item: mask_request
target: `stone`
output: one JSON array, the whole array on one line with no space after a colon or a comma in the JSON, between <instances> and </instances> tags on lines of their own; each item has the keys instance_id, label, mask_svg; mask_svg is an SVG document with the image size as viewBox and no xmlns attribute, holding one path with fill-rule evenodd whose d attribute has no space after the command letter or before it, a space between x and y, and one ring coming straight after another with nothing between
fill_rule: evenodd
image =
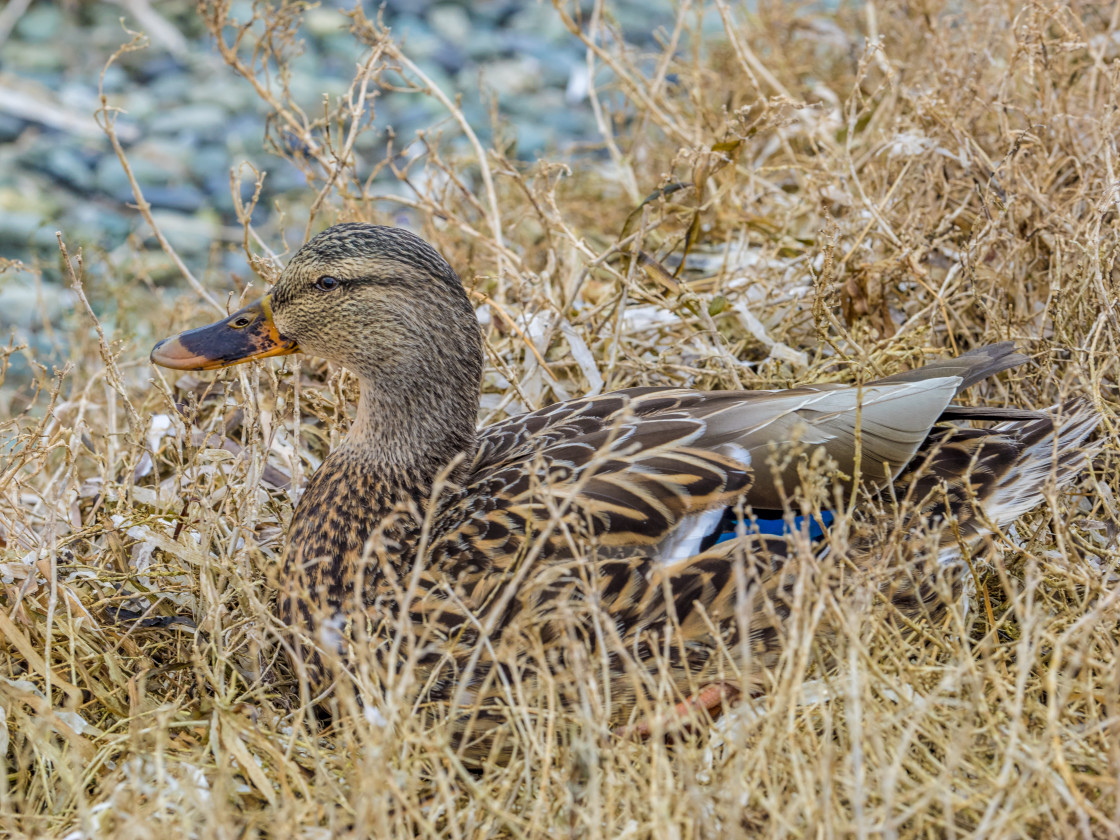
<instances>
[{"instance_id":1,"label":"stone","mask_svg":"<svg viewBox=\"0 0 1120 840\"><path fill-rule=\"evenodd\" d=\"M2 112L0 112L0 143L8 143L13 141L21 135L28 123L18 118Z\"/></svg>"},{"instance_id":2,"label":"stone","mask_svg":"<svg viewBox=\"0 0 1120 840\"><path fill-rule=\"evenodd\" d=\"M39 279L29 272L10 271L3 274L4 282L0 284L0 331L7 333L13 327L30 330L40 326L45 322L56 323L62 314L73 306L76 298L71 290L63 288L57 284Z\"/></svg>"},{"instance_id":3,"label":"stone","mask_svg":"<svg viewBox=\"0 0 1120 840\"><path fill-rule=\"evenodd\" d=\"M449 4L440 4L430 9L426 17L433 30L439 35L452 43L459 44L465 43L471 35L472 23L467 11L462 6Z\"/></svg>"},{"instance_id":4,"label":"stone","mask_svg":"<svg viewBox=\"0 0 1120 840\"><path fill-rule=\"evenodd\" d=\"M196 102L169 109L155 116L149 123L149 127L152 132L190 138L196 143L198 139L219 139L230 118L224 108L216 104L203 102Z\"/></svg>"},{"instance_id":5,"label":"stone","mask_svg":"<svg viewBox=\"0 0 1120 840\"><path fill-rule=\"evenodd\" d=\"M206 197L201 190L191 184L178 184L163 186L142 186L145 198L152 207L178 211L186 213L194 213L203 207L207 202Z\"/></svg>"},{"instance_id":6,"label":"stone","mask_svg":"<svg viewBox=\"0 0 1120 840\"><path fill-rule=\"evenodd\" d=\"M26 157L27 161L41 171L49 175L62 186L80 192L88 192L95 188L96 178L93 169L74 147L51 143L34 147Z\"/></svg>"},{"instance_id":7,"label":"stone","mask_svg":"<svg viewBox=\"0 0 1120 840\"><path fill-rule=\"evenodd\" d=\"M60 30L64 25L64 19L62 11L57 5L46 3L34 3L19 17L14 30L15 34L20 40L34 44L46 45L56 41Z\"/></svg>"},{"instance_id":8,"label":"stone","mask_svg":"<svg viewBox=\"0 0 1120 840\"><path fill-rule=\"evenodd\" d=\"M305 32L316 37L323 38L336 34L340 29L345 29L349 21L341 13L339 9L317 6L310 9L304 14L303 23L303 28Z\"/></svg>"},{"instance_id":9,"label":"stone","mask_svg":"<svg viewBox=\"0 0 1120 840\"><path fill-rule=\"evenodd\" d=\"M482 67L480 72L482 88L491 90L502 98L538 90L540 86L540 65L533 57L524 55L513 58L495 60Z\"/></svg>"},{"instance_id":10,"label":"stone","mask_svg":"<svg viewBox=\"0 0 1120 840\"><path fill-rule=\"evenodd\" d=\"M41 82L49 88L59 84L60 72L66 68L65 51L45 48L42 45L10 40L3 45L3 61L5 67L18 67L23 78L31 78Z\"/></svg>"},{"instance_id":11,"label":"stone","mask_svg":"<svg viewBox=\"0 0 1120 840\"><path fill-rule=\"evenodd\" d=\"M204 214L189 215L165 209L153 210L152 216L172 246L182 254L190 254L196 257L204 256L220 235L220 221L215 217Z\"/></svg>"}]
</instances>

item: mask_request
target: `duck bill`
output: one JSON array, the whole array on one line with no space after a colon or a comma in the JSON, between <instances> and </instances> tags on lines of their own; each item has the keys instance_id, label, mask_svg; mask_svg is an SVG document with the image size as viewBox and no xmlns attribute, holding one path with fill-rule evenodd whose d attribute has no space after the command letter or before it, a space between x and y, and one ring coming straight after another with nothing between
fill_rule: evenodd
<instances>
[{"instance_id":1,"label":"duck bill","mask_svg":"<svg viewBox=\"0 0 1120 840\"><path fill-rule=\"evenodd\" d=\"M153 363L177 370L210 370L255 360L295 353L299 350L297 343L280 335L273 320L270 297L266 295L258 302L242 308L225 319L203 327L184 332L175 337L161 341L152 350L150 358Z\"/></svg>"}]
</instances>

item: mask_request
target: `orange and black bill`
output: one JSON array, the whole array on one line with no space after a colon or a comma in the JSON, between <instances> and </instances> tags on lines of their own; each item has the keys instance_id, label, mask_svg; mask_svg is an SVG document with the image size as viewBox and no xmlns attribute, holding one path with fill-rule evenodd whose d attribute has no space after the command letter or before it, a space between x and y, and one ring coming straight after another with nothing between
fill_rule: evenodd
<instances>
[{"instance_id":1,"label":"orange and black bill","mask_svg":"<svg viewBox=\"0 0 1120 840\"><path fill-rule=\"evenodd\" d=\"M205 370L221 368L248 361L295 353L299 350L297 342L280 336L272 317L270 296L266 296L256 303L244 307L223 320L207 326L184 332L176 337L161 341L154 347L150 357L152 362L165 367L182 370Z\"/></svg>"}]
</instances>

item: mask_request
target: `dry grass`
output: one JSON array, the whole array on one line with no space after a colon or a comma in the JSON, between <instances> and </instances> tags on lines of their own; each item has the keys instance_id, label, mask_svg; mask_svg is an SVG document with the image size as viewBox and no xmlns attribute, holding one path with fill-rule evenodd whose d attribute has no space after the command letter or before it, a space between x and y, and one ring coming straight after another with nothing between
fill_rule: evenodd
<instances>
[{"instance_id":1,"label":"dry grass","mask_svg":"<svg viewBox=\"0 0 1120 840\"><path fill-rule=\"evenodd\" d=\"M274 149L304 167L311 183L307 205L287 212L310 231L340 219L385 220L406 212L459 270L485 313L489 359L482 422L592 390L673 382L713 388L768 387L886 372L985 342L1014 338L1035 363L976 390L990 402L1039 407L1081 393L1103 413L1105 445L1084 480L993 544L973 590L945 624L912 638L867 617L868 586L843 600L809 588L771 692L722 721L714 735L671 746L596 737L592 712L570 738L528 729L520 758L476 776L462 768L439 727L424 726L398 694L321 726L300 696L281 651L270 601L277 557L298 487L345 430L352 377L315 360L170 379L147 365L148 339L212 319L201 295L161 293L133 280L120 291L119 332L92 330L85 310L71 321L72 365L0 429L7 444L0 466L0 757L0 832L16 836L478 836L685 837L712 836L1099 837L1120 834L1120 590L1117 586L1117 297L1120 4L872 4L826 16L771 3L750 17L738 6L685 4L661 54L643 55L613 37L607 12L556 8L587 47L604 147L569 163L507 158L501 124L489 150L377 24L356 13L352 31L370 47L348 102L298 105L286 95L283 70L299 27L296 6L259 15L238 40L218 4L200 4L226 62L271 103ZM353 152L372 124L373 93L406 86L447 105L447 121L420 138L398 138L381 164ZM837 672L815 681L809 637L823 612L844 629ZM296 243L251 226L246 208L243 248L266 280ZM698 48L700 19L722 24ZM209 293L221 300L229 281L211 277Z\"/></svg>"}]
</instances>

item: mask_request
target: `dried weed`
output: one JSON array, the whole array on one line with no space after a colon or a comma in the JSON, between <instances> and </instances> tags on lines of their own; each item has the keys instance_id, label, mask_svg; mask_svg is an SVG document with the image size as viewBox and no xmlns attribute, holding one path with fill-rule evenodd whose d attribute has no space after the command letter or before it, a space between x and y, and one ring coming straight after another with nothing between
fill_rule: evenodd
<instances>
[{"instance_id":1,"label":"dried weed","mask_svg":"<svg viewBox=\"0 0 1120 840\"><path fill-rule=\"evenodd\" d=\"M268 144L308 175L308 206L286 209L310 233L338 220L409 220L456 265L479 305L489 355L482 423L576 395L641 384L763 388L883 374L983 343L1013 338L1035 361L968 396L1018 406L1045 406L1082 393L1104 414L1103 445L1084 480L992 543L965 602L954 604L945 625L907 628L869 619L870 581L840 599L807 575L771 691L743 704L710 734L669 745L604 739L593 711L525 717L515 760L477 775L460 764L445 732L411 710L408 679L360 707L341 693L333 721L319 721L286 658L271 603L278 555L299 487L345 431L353 378L315 359L172 379L148 366L144 342L75 319L70 367L42 380L27 409L4 421L0 495L0 831L13 836L536 836L627 837L774 836L1103 836L1120 834L1120 590L1117 586L1117 300L1120 5L874 3L826 14L775 4L684 3L660 53L644 54L619 39L607 8L555 2L556 13L587 49L588 87L603 145L565 160L517 161L507 129L496 117L489 147L379 21L354 10L350 30L369 49L345 98L297 104L287 84L303 4L259 4L253 20L235 23L225 2L199 2L222 60L271 107ZM210 289L189 277L196 294L172 299L135 285L120 317L146 318L157 336L208 320L226 284ZM448 117L420 136L371 142L378 96L391 91L434 99ZM241 247L266 282L296 244L253 228L253 201L243 206ZM846 631L835 646L840 668L821 677L810 635L825 613ZM82 291L81 261L63 252L75 291ZM375 685L356 660L355 684ZM113 137L111 102L100 120Z\"/></svg>"}]
</instances>

